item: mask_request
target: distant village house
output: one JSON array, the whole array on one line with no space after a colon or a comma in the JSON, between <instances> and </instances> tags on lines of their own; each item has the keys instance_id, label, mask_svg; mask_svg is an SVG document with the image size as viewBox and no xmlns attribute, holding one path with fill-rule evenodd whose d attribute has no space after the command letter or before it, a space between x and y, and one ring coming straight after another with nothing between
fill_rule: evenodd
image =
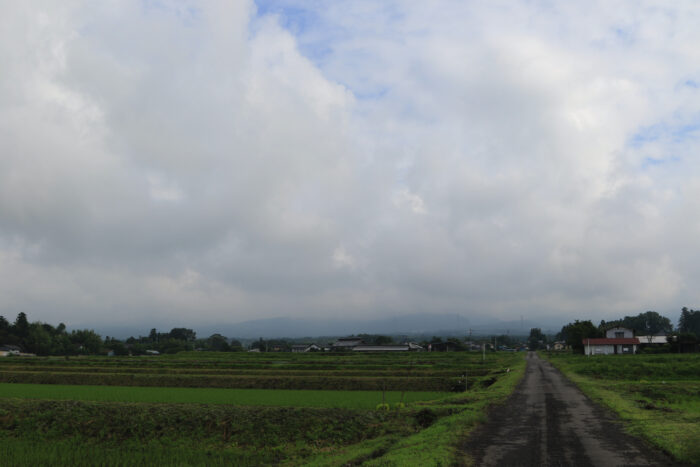
<instances>
[{"instance_id":1,"label":"distant village house","mask_svg":"<svg viewBox=\"0 0 700 467\"><path fill-rule=\"evenodd\" d=\"M631 329L616 327L606 331L606 338L587 338L582 340L585 355L600 355L623 354L635 354L640 344L640 340L634 337Z\"/></svg>"},{"instance_id":2,"label":"distant village house","mask_svg":"<svg viewBox=\"0 0 700 467\"><path fill-rule=\"evenodd\" d=\"M313 352L322 351L322 348L317 345L314 343L310 344L296 344L291 346L291 351L295 353Z\"/></svg>"}]
</instances>

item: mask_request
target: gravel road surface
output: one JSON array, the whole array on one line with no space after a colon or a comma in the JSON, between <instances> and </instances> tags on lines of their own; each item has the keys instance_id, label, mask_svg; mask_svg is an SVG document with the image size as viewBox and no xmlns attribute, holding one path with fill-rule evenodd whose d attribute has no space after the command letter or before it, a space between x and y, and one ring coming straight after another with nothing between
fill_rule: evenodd
<instances>
[{"instance_id":1,"label":"gravel road surface","mask_svg":"<svg viewBox=\"0 0 700 467\"><path fill-rule=\"evenodd\" d=\"M605 466L668 466L679 465L641 440L624 433L621 423L613 414L595 404L548 362L541 359L533 351L527 354L527 370L522 382L507 402L490 413L488 422L477 429L464 443L462 450L474 459L477 466Z\"/></svg>"}]
</instances>

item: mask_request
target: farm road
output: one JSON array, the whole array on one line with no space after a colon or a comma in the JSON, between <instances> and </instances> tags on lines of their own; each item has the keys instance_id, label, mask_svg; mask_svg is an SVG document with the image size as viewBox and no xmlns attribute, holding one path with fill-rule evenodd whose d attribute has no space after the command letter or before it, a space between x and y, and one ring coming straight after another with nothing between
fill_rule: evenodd
<instances>
[{"instance_id":1,"label":"farm road","mask_svg":"<svg viewBox=\"0 0 700 467\"><path fill-rule=\"evenodd\" d=\"M621 425L614 415L593 403L580 390L549 363L539 358L535 352L528 352L526 373L521 383L505 404L490 412L488 422L479 428L464 442L462 449L474 459L477 466L663 466L676 465L669 458L647 446L644 442L623 432Z\"/></svg>"}]
</instances>

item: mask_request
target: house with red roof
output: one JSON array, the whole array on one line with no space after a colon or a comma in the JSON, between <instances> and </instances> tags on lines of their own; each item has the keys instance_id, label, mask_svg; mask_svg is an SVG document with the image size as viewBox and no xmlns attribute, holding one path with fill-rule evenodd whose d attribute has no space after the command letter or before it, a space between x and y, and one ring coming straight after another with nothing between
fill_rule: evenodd
<instances>
[{"instance_id":1,"label":"house with red roof","mask_svg":"<svg viewBox=\"0 0 700 467\"><path fill-rule=\"evenodd\" d=\"M640 343L639 339L635 338L631 329L616 327L606 331L606 338L587 338L583 339L584 353L588 355L633 354L636 353Z\"/></svg>"}]
</instances>

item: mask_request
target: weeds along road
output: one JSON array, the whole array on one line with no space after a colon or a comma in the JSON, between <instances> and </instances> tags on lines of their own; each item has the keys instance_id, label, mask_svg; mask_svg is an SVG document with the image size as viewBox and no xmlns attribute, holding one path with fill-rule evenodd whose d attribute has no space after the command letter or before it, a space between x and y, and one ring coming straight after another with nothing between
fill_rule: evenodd
<instances>
[{"instance_id":1,"label":"weeds along road","mask_svg":"<svg viewBox=\"0 0 700 467\"><path fill-rule=\"evenodd\" d=\"M539 358L535 352L528 352L526 373L523 380L505 404L490 412L488 422L477 429L465 442L461 449L472 458L477 466L660 466L678 465L663 454L646 445L643 441L624 433L621 424L614 415L593 403L572 383L549 363Z\"/></svg>"}]
</instances>

